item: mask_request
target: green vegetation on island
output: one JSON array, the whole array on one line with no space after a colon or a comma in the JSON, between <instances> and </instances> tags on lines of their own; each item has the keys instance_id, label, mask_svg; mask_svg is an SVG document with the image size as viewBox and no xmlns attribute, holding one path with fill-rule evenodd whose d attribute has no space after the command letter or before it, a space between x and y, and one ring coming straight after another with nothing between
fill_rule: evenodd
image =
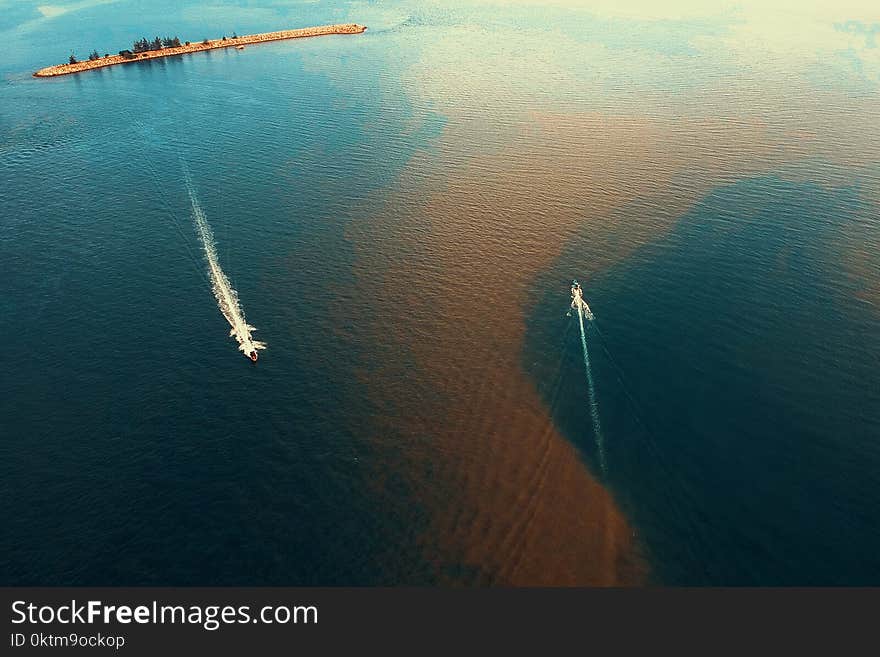
<instances>
[{"instance_id":1,"label":"green vegetation on island","mask_svg":"<svg viewBox=\"0 0 880 657\"><path fill-rule=\"evenodd\" d=\"M139 40L134 41L132 51L138 53L161 50L164 48L177 47L182 46L178 36L161 38L157 35L153 40L149 40L145 37Z\"/></svg>"}]
</instances>

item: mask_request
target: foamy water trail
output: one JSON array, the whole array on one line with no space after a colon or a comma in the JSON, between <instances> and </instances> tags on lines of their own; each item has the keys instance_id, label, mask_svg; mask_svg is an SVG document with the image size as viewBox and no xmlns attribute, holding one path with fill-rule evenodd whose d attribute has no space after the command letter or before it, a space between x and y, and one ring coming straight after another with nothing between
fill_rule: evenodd
<instances>
[{"instance_id":1,"label":"foamy water trail","mask_svg":"<svg viewBox=\"0 0 880 657\"><path fill-rule=\"evenodd\" d=\"M599 463L603 473L606 472L606 461L604 447L604 438L602 432L599 413L589 355L584 324L584 311L581 305L577 306L582 350L588 386L588 394L590 411L596 444ZM589 317L592 318L592 312Z\"/></svg>"},{"instance_id":2,"label":"foamy water trail","mask_svg":"<svg viewBox=\"0 0 880 657\"><path fill-rule=\"evenodd\" d=\"M192 206L192 215L196 230L204 250L213 292L221 312L231 326L230 336L235 338L240 349L247 357L266 347L264 343L253 340L251 333L255 328L247 324L236 292L220 266L213 234L204 212L199 202L188 172L184 166L185 182Z\"/></svg>"}]
</instances>

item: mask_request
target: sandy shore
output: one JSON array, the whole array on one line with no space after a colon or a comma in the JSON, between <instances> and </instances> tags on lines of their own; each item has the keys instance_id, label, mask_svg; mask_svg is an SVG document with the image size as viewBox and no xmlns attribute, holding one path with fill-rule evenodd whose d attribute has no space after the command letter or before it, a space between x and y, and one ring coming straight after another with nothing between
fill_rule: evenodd
<instances>
[{"instance_id":1,"label":"sandy shore","mask_svg":"<svg viewBox=\"0 0 880 657\"><path fill-rule=\"evenodd\" d=\"M115 65L185 54L220 48L234 47L271 41L336 34L360 34L368 28L357 24L336 24L329 25L248 35L232 38L211 40L176 47L136 54L135 58L126 58L120 55L114 55L91 61L87 60L71 64L62 64L44 68L34 73L34 77L52 77L71 74Z\"/></svg>"}]
</instances>

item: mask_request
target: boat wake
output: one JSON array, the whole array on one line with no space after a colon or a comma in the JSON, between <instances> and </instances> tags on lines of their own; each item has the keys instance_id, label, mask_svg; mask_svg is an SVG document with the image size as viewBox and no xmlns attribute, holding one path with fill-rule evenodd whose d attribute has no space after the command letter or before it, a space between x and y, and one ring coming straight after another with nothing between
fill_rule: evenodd
<instances>
[{"instance_id":1,"label":"boat wake","mask_svg":"<svg viewBox=\"0 0 880 657\"><path fill-rule=\"evenodd\" d=\"M572 288L572 308L577 311L580 333L580 338L588 388L588 396L590 412L600 468L604 474L607 469L603 435L599 413L598 404L591 366L584 322L585 316L589 321L594 319L593 313L582 297L581 289L577 281L573 281Z\"/></svg>"},{"instance_id":2,"label":"boat wake","mask_svg":"<svg viewBox=\"0 0 880 657\"><path fill-rule=\"evenodd\" d=\"M204 251L213 292L221 312L231 326L230 337L234 337L244 355L253 361L257 361L257 351L265 348L265 343L253 339L251 333L256 329L246 322L239 300L238 295L220 266L213 234L204 212L199 203L198 198L188 172L184 164L184 177L192 208L192 215L196 230Z\"/></svg>"}]
</instances>

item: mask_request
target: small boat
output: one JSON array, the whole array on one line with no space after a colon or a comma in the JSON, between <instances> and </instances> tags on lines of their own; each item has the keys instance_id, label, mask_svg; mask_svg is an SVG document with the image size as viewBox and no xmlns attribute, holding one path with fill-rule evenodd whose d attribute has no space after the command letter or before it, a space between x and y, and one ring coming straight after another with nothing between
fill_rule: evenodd
<instances>
[{"instance_id":1,"label":"small boat","mask_svg":"<svg viewBox=\"0 0 880 657\"><path fill-rule=\"evenodd\" d=\"M247 357L253 362L257 362L258 358L257 352L258 351L254 350L247 354Z\"/></svg>"},{"instance_id":2,"label":"small boat","mask_svg":"<svg viewBox=\"0 0 880 657\"><path fill-rule=\"evenodd\" d=\"M234 47L237 49L235 50L244 50L245 48L245 46L243 45L238 45Z\"/></svg>"},{"instance_id":3,"label":"small boat","mask_svg":"<svg viewBox=\"0 0 880 657\"><path fill-rule=\"evenodd\" d=\"M580 310L587 320L593 320L594 318L593 314L583 297L583 291L579 282L577 279L573 279L571 285L571 306L568 314L571 315L571 309Z\"/></svg>"}]
</instances>

